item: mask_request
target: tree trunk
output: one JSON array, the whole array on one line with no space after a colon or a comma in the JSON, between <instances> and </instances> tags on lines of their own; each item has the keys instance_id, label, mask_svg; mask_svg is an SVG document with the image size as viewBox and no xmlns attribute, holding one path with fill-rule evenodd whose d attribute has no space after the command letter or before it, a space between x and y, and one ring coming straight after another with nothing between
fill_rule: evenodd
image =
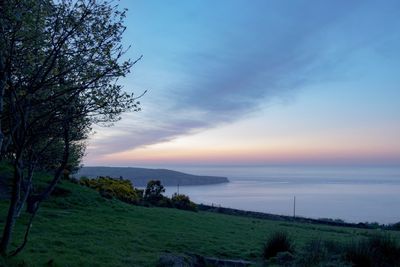
<instances>
[{"instance_id":1,"label":"tree trunk","mask_svg":"<svg viewBox=\"0 0 400 267\"><path fill-rule=\"evenodd\" d=\"M2 146L4 138L4 135L2 129L2 124L1 117L3 113L3 98L6 85L6 73L5 68L4 51L0 51L0 152L3 151ZM0 43L0 49L3 50L1 46L2 46ZM0 159L1 157L3 155L0 155ZM0 25L1 28L3 26L1 25ZM0 38L2 37L0 34ZM0 22L1 24L1 20Z\"/></svg>"},{"instance_id":2,"label":"tree trunk","mask_svg":"<svg viewBox=\"0 0 400 267\"><path fill-rule=\"evenodd\" d=\"M30 165L28 169L27 179L22 181L21 183L23 186L24 195L23 195L17 208L16 215L18 217L19 217L21 212L31 193L32 187L32 182L34 170L34 166L35 164L31 159L29 163Z\"/></svg>"},{"instance_id":3,"label":"tree trunk","mask_svg":"<svg viewBox=\"0 0 400 267\"><path fill-rule=\"evenodd\" d=\"M30 219L29 218L28 226L27 226L25 231L24 240L20 246L14 251L9 255L12 257L13 257L20 253L24 248L26 244L27 242L28 244L28 239L29 233L32 227L33 218L35 218L36 213L39 207L38 206L34 212L33 210L33 212Z\"/></svg>"},{"instance_id":4,"label":"tree trunk","mask_svg":"<svg viewBox=\"0 0 400 267\"><path fill-rule=\"evenodd\" d=\"M33 213L37 210L40 203L43 199L40 196L36 195L30 195L27 200L27 209L26 211L31 214L35 214Z\"/></svg>"},{"instance_id":5,"label":"tree trunk","mask_svg":"<svg viewBox=\"0 0 400 267\"><path fill-rule=\"evenodd\" d=\"M0 17L1 15L0 22L0 74L0 119L2 115L3 113L3 98L5 90L6 84L6 59L5 61L6 53L6 44L4 33L4 23L5 23L2 19L4 15L4 8L5 4L4 1L0 0ZM2 129L2 125L1 118L0 121L0 153L1 153L4 136ZM2 155L0 154L0 160Z\"/></svg>"},{"instance_id":6,"label":"tree trunk","mask_svg":"<svg viewBox=\"0 0 400 267\"><path fill-rule=\"evenodd\" d=\"M66 167L67 167L69 158L70 150L70 145L69 134L70 136L69 123L71 123L67 121L64 126L64 130L63 128L64 134L63 138L64 140L64 146L63 157L60 165L56 170L52 180L48 185L46 189L38 196L39 198L38 202L40 203L42 201L48 198L53 191L57 185L62 176L61 176Z\"/></svg>"},{"instance_id":7,"label":"tree trunk","mask_svg":"<svg viewBox=\"0 0 400 267\"><path fill-rule=\"evenodd\" d=\"M6 255L8 247L12 239L12 235L14 227L16 220L16 214L20 199L21 184L22 178L22 173L21 169L20 156L19 156L14 165L14 173L12 191L9 208L6 221L4 228L2 237L0 245L0 255Z\"/></svg>"},{"instance_id":8,"label":"tree trunk","mask_svg":"<svg viewBox=\"0 0 400 267\"><path fill-rule=\"evenodd\" d=\"M23 196L19 202L18 206L17 207L16 213L16 217L19 217L23 208L25 203L26 203L28 198L29 198L31 191L31 184L29 184L25 190Z\"/></svg>"},{"instance_id":9,"label":"tree trunk","mask_svg":"<svg viewBox=\"0 0 400 267\"><path fill-rule=\"evenodd\" d=\"M31 229L33 220L36 214L38 208L36 208L33 212L28 223L25 233L23 243L14 251L10 254L11 257L15 256L21 252L24 248L27 243L30 230Z\"/></svg>"}]
</instances>

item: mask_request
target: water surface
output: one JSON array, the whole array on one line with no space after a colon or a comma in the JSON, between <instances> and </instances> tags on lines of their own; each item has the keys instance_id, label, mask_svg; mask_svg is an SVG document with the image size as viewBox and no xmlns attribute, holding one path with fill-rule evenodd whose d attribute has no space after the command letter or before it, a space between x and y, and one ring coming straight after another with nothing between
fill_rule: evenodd
<instances>
[{"instance_id":1,"label":"water surface","mask_svg":"<svg viewBox=\"0 0 400 267\"><path fill-rule=\"evenodd\" d=\"M296 196L296 215L314 218L327 218L340 219L350 222L367 222L392 223L400 221L400 168L388 167L383 168L361 167L195 167L177 167L173 169L195 174L225 176L230 179L230 183L214 185L196 186L179 186L180 193L187 194L194 202L226 207L285 215L293 215L294 209L294 196ZM167 187L166 193L170 195L179 189L176 187Z\"/></svg>"}]
</instances>

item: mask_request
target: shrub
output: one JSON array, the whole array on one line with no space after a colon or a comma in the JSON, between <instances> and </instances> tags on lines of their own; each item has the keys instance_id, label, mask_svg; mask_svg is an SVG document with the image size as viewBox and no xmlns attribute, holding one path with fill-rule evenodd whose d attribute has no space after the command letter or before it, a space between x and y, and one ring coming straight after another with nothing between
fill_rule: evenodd
<instances>
[{"instance_id":1,"label":"shrub","mask_svg":"<svg viewBox=\"0 0 400 267\"><path fill-rule=\"evenodd\" d=\"M264 247L263 254L264 259L269 259L276 256L279 252L284 252L286 251L292 253L294 252L294 245L293 245L291 240L286 232L278 232L280 231L273 233L268 239Z\"/></svg>"},{"instance_id":2,"label":"shrub","mask_svg":"<svg viewBox=\"0 0 400 267\"><path fill-rule=\"evenodd\" d=\"M133 204L137 204L141 198L138 193L139 191L134 188L130 180L116 179L109 177L99 177L95 179L89 179L83 176L80 180L80 184L81 184L99 191L100 195L106 198L110 199L114 197L122 201Z\"/></svg>"},{"instance_id":3,"label":"shrub","mask_svg":"<svg viewBox=\"0 0 400 267\"><path fill-rule=\"evenodd\" d=\"M134 188L134 192L135 191L137 196L138 196L140 202L142 202L142 201L144 197L144 190L142 189Z\"/></svg>"},{"instance_id":4,"label":"shrub","mask_svg":"<svg viewBox=\"0 0 400 267\"><path fill-rule=\"evenodd\" d=\"M189 196L187 196L183 194L179 194L175 193L172 197L171 200L174 207L178 209L193 211L197 211L197 205L191 201L190 200Z\"/></svg>"},{"instance_id":5,"label":"shrub","mask_svg":"<svg viewBox=\"0 0 400 267\"><path fill-rule=\"evenodd\" d=\"M159 207L173 208L174 206L170 198L163 196L155 203L152 204Z\"/></svg>"},{"instance_id":6,"label":"shrub","mask_svg":"<svg viewBox=\"0 0 400 267\"><path fill-rule=\"evenodd\" d=\"M148 183L144 193L144 200L151 204L156 205L159 201L163 199L163 197L162 193L166 192L164 187L159 180L150 180Z\"/></svg>"},{"instance_id":7,"label":"shrub","mask_svg":"<svg viewBox=\"0 0 400 267\"><path fill-rule=\"evenodd\" d=\"M299 256L298 262L297 262L299 266L314 266L320 262L325 260L328 254L327 248L325 246L324 242L319 239L315 240L312 240L308 243L306 245L303 250Z\"/></svg>"},{"instance_id":8,"label":"shrub","mask_svg":"<svg viewBox=\"0 0 400 267\"><path fill-rule=\"evenodd\" d=\"M324 241L319 239L309 241L303 248L302 251L297 253L296 257L296 261L294 266L302 267L325 266L352 266L345 263L342 256L343 251L343 247L341 243L334 241L330 240Z\"/></svg>"},{"instance_id":9,"label":"shrub","mask_svg":"<svg viewBox=\"0 0 400 267\"><path fill-rule=\"evenodd\" d=\"M389 225L389 229L394 230L400 230L400 222L399 222Z\"/></svg>"},{"instance_id":10,"label":"shrub","mask_svg":"<svg viewBox=\"0 0 400 267\"><path fill-rule=\"evenodd\" d=\"M108 199L113 199L114 196L113 196L112 192L108 191L109 190L100 189L99 192L102 197Z\"/></svg>"},{"instance_id":11,"label":"shrub","mask_svg":"<svg viewBox=\"0 0 400 267\"><path fill-rule=\"evenodd\" d=\"M345 259L353 264L353 266L361 266L365 267L372 266L400 266L400 248L398 244L394 238L389 235L375 235L367 239L364 239L358 242L354 242L349 245L348 246L345 252Z\"/></svg>"}]
</instances>

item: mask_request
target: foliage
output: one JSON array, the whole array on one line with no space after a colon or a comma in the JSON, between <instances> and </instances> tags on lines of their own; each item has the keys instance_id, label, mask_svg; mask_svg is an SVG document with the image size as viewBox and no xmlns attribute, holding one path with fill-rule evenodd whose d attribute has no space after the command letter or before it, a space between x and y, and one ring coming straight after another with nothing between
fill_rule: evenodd
<instances>
[{"instance_id":1,"label":"foliage","mask_svg":"<svg viewBox=\"0 0 400 267\"><path fill-rule=\"evenodd\" d=\"M174 194L171 199L163 195L165 191L164 187L159 180L150 180L147 185L146 190L145 188L144 195L143 204L147 206L148 205L156 206L161 207L175 208L185 210L193 211L197 211L197 207L195 203L191 202L189 197L185 195L181 194Z\"/></svg>"},{"instance_id":2,"label":"foliage","mask_svg":"<svg viewBox=\"0 0 400 267\"><path fill-rule=\"evenodd\" d=\"M298 261L298 265L306 267L307 266L315 266L325 259L327 259L326 258L328 254L327 248L325 246L323 241L319 239L315 239L317 240L312 240L306 244L306 245L303 250L303 252L300 256Z\"/></svg>"},{"instance_id":3,"label":"foliage","mask_svg":"<svg viewBox=\"0 0 400 267\"><path fill-rule=\"evenodd\" d=\"M311 266L325 266L330 264L330 266L360 266L364 267L385 266L400 266L400 248L393 236L385 234L377 234L375 233L367 238L363 238L359 240L346 244L332 241L324 241L320 239L312 240L306 244L306 245L302 250L297 253L296 262L296 266L302 266L306 267Z\"/></svg>"},{"instance_id":4,"label":"foliage","mask_svg":"<svg viewBox=\"0 0 400 267\"><path fill-rule=\"evenodd\" d=\"M175 208L184 210L197 211L197 207L195 203L191 202L188 196L175 194L170 198L169 198L161 194L166 190L159 180L153 180L149 181L146 190L134 188L130 180L125 180L121 178L117 179L109 177L99 177L94 179L90 179L86 177L81 177L78 181L79 184L92 188L98 191L102 197L109 199L116 198L127 203L146 206L153 206L171 208ZM72 182L76 182L73 179Z\"/></svg>"},{"instance_id":5,"label":"foliage","mask_svg":"<svg viewBox=\"0 0 400 267\"><path fill-rule=\"evenodd\" d=\"M263 258L265 259L269 259L276 256L279 252L287 252L285 251L292 253L294 252L294 246L291 240L286 232L278 231L270 235L264 247L263 254Z\"/></svg>"},{"instance_id":6,"label":"foliage","mask_svg":"<svg viewBox=\"0 0 400 267\"><path fill-rule=\"evenodd\" d=\"M394 230L400 230L400 222L395 223L388 226L390 227L387 228Z\"/></svg>"},{"instance_id":7,"label":"foliage","mask_svg":"<svg viewBox=\"0 0 400 267\"><path fill-rule=\"evenodd\" d=\"M265 242L265 237L277 231L286 231L296 242L296 248L302 249L310 240L317 238L336 243L346 243L352 240L371 235L375 230L362 229L293 222L285 222L213 213L200 211L196 213L178 210L153 207L151 209L139 206L127 204L117 200L106 200L92 189L64 180L57 186L71 192L67 197L53 198L43 203L43 207L38 213L30 234L30 241L23 252L11 259L9 266L15 266L24 261L28 267L44 266L51 260L59 266L155 266L158 258L163 252L180 253L189 252L210 257L249 260L259 262L262 258L260 249ZM29 214L21 213L21 224L16 225L15 244L23 239L23 228L29 220ZM8 205L8 201L0 201L0 226L4 225ZM44 185L52 178L42 173L36 173L36 179ZM394 238L400 239L400 232L391 232ZM0 167L1 177L5 177L4 172L11 172ZM346 266L344 265L329 265L333 266Z\"/></svg>"},{"instance_id":8,"label":"foliage","mask_svg":"<svg viewBox=\"0 0 400 267\"><path fill-rule=\"evenodd\" d=\"M130 180L116 179L109 177L99 177L95 179L89 179L84 177L80 179L80 184L81 184L99 191L102 196L106 198L116 198L122 201L127 203L136 204L140 201L141 197L138 193L134 188Z\"/></svg>"},{"instance_id":9,"label":"foliage","mask_svg":"<svg viewBox=\"0 0 400 267\"><path fill-rule=\"evenodd\" d=\"M187 196L183 194L179 194L175 193L171 198L172 204L175 208L185 210L193 211L197 211L197 205L191 201L190 200L189 196Z\"/></svg>"},{"instance_id":10,"label":"foliage","mask_svg":"<svg viewBox=\"0 0 400 267\"><path fill-rule=\"evenodd\" d=\"M119 120L121 112L140 110L138 101L132 94L126 93L118 82L119 78L125 76L136 61L122 59L126 51L121 45L122 35L125 31L124 20L126 10L119 10L118 5L106 1L84 0L43 0L37 1L25 0L0 1L0 157L10 160L14 169L8 213L0 244L0 254L6 254L11 243L13 230L24 203L32 215L25 231L28 238L32 222L41 203L49 197L62 177L66 177L78 167L85 148L85 142L94 123L106 125ZM53 171L53 177L41 191L35 190L34 172L38 170ZM20 253L27 241L26 237L21 246L10 254Z\"/></svg>"},{"instance_id":11,"label":"foliage","mask_svg":"<svg viewBox=\"0 0 400 267\"><path fill-rule=\"evenodd\" d=\"M165 192L165 188L164 187L159 180L150 180L148 183L146 188L144 192L144 200L149 203L155 205L164 198L162 194L163 193Z\"/></svg>"},{"instance_id":12,"label":"foliage","mask_svg":"<svg viewBox=\"0 0 400 267\"><path fill-rule=\"evenodd\" d=\"M366 239L361 240L357 242L352 243L346 248L345 255L346 260L350 262L355 266L371 267L376 266L400 266L400 247L397 241L392 236L388 235L381 235L374 235Z\"/></svg>"},{"instance_id":13,"label":"foliage","mask_svg":"<svg viewBox=\"0 0 400 267\"><path fill-rule=\"evenodd\" d=\"M154 206L166 208L174 208L173 204L170 198L169 198L165 196L161 196L155 203L154 200L150 202L147 202L147 200L144 200L145 205L150 206Z\"/></svg>"},{"instance_id":14,"label":"foliage","mask_svg":"<svg viewBox=\"0 0 400 267\"><path fill-rule=\"evenodd\" d=\"M343 258L343 245L341 242L330 240L323 240L320 238L316 238L318 239L313 239L307 242L301 250L296 252L295 266L303 267L326 266L340 266L344 267L347 266L351 267L351 264L345 262Z\"/></svg>"}]
</instances>

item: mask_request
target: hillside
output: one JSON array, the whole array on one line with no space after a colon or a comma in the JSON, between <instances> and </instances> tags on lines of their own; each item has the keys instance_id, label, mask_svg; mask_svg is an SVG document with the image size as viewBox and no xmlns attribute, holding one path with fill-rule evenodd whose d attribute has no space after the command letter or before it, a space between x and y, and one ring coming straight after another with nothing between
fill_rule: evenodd
<instances>
[{"instance_id":1,"label":"hillside","mask_svg":"<svg viewBox=\"0 0 400 267\"><path fill-rule=\"evenodd\" d=\"M82 167L75 176L77 178L84 176L91 178L95 178L99 176L109 176L115 178L124 177L122 178L131 180L135 186L142 187L146 186L146 185L149 180L160 180L164 186L189 185L202 185L223 183L230 182L226 177L208 176L203 176L188 174L176 171L165 169L150 169L146 168L124 167Z\"/></svg>"},{"instance_id":2,"label":"hillside","mask_svg":"<svg viewBox=\"0 0 400 267\"><path fill-rule=\"evenodd\" d=\"M278 230L287 232L295 241L296 249L301 249L314 239L343 243L376 233L376 230L326 226L313 224L265 220L204 212L193 212L162 208L149 208L131 205L115 200L104 199L94 190L63 180L59 186L62 196L54 196L40 208L34 223L28 244L24 251L10 262L8 266L145 266L155 266L158 259L164 252L179 253L189 252L207 256L234 259L242 259L260 262L262 248L268 235ZM0 228L4 223L7 206L6 201L0 201ZM16 240L22 241L22 227L20 223L16 229ZM29 216L22 213L20 221L25 224ZM400 237L399 233L393 232L393 236ZM46 179L43 174L39 179Z\"/></svg>"}]
</instances>

